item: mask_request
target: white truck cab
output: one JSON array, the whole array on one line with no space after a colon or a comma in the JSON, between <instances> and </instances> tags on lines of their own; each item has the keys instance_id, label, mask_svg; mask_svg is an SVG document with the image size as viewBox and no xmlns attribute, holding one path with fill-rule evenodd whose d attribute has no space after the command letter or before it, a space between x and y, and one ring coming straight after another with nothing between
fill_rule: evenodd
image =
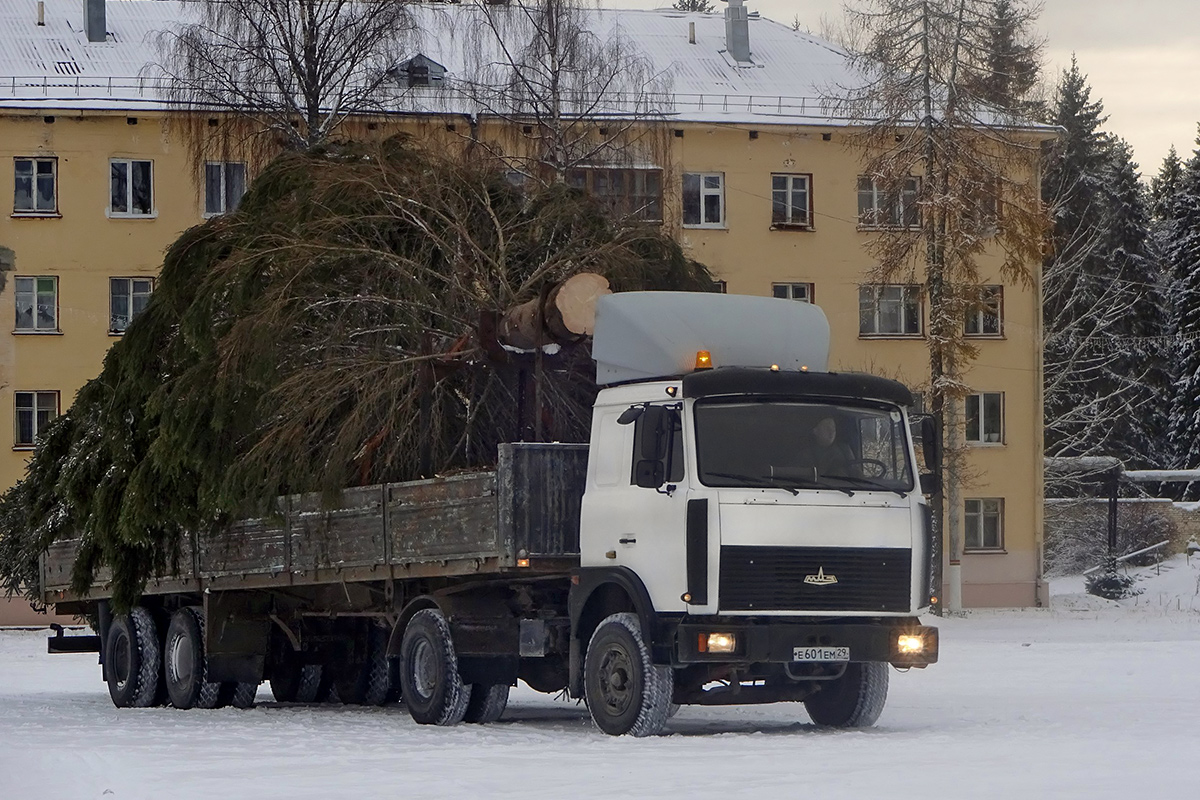
<instances>
[{"instance_id":1,"label":"white truck cab","mask_svg":"<svg viewBox=\"0 0 1200 800\"><path fill-rule=\"evenodd\" d=\"M883 708L888 665L923 667L937 659L937 631L915 620L930 605L932 526L925 490L935 491L936 477L920 476L907 413L913 396L901 383L870 375L826 372L829 327L819 307L793 301L724 295L635 293L604 297L598 306L594 353L601 390L594 407L587 478L580 516L580 563L572 598L576 635L588 632L583 605L596 591L613 595L619 585L633 600L643 642L655 665L669 668L675 703L805 701L813 718L829 724L871 724ZM937 453L930 449L925 462L936 470Z\"/></svg>"}]
</instances>

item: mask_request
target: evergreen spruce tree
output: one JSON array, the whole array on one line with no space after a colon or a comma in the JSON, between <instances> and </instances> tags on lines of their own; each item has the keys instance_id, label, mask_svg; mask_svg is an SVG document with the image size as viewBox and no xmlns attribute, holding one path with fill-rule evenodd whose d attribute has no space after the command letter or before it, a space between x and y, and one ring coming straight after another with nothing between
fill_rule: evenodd
<instances>
[{"instance_id":1,"label":"evergreen spruce tree","mask_svg":"<svg viewBox=\"0 0 1200 800\"><path fill-rule=\"evenodd\" d=\"M1040 76L1040 55L1042 42L1035 38L1032 29L1033 17L1023 0L993 0L986 61L988 67L982 78L982 84L979 88L980 96L997 107L1022 115L1038 116L1038 103L1029 97Z\"/></svg>"},{"instance_id":2,"label":"evergreen spruce tree","mask_svg":"<svg viewBox=\"0 0 1200 800\"><path fill-rule=\"evenodd\" d=\"M1183 176L1183 164L1173 144L1157 175L1152 179L1151 188L1152 209L1155 222L1166 220L1170 215L1170 204L1180 187Z\"/></svg>"},{"instance_id":3,"label":"evergreen spruce tree","mask_svg":"<svg viewBox=\"0 0 1200 800\"><path fill-rule=\"evenodd\" d=\"M1177 311L1178 325L1174 357L1178 372L1171 412L1171 437L1176 449L1178 466L1192 468L1200 466L1200 136L1196 151L1183 168L1178 178L1177 190L1165 205L1169 215L1164 219L1164 260L1174 276L1177 296L1173 298ZM1200 487L1192 483L1187 494L1193 498L1200 495Z\"/></svg>"},{"instance_id":4,"label":"evergreen spruce tree","mask_svg":"<svg viewBox=\"0 0 1200 800\"><path fill-rule=\"evenodd\" d=\"M1044 269L1043 285L1046 451L1050 456L1113 455L1131 466L1163 466L1170 377L1162 336L1167 333L1162 275L1150 236L1150 207L1128 145L1106 132L1102 101L1092 99L1087 80L1074 60L1061 79L1049 120L1066 131L1047 161L1043 186L1044 200L1055 209L1054 249Z\"/></svg>"}]
</instances>

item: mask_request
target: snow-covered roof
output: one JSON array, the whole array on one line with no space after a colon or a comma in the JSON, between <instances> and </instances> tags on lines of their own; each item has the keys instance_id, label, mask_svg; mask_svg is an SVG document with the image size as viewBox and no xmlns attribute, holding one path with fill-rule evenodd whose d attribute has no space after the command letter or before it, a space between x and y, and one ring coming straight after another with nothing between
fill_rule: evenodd
<instances>
[{"instance_id":1,"label":"snow-covered roof","mask_svg":"<svg viewBox=\"0 0 1200 800\"><path fill-rule=\"evenodd\" d=\"M752 62L739 64L725 50L725 17L721 14L690 13L673 10L588 9L588 27L603 39L615 28L667 79L669 95L656 101L656 109L677 121L810 124L846 124L846 120L831 119L820 98L857 83L846 53L837 46L755 14L748 21ZM162 0L107 0L107 41L91 44L84 31L85 0L45 0L45 26L37 26L37 0L0 0L0 108L57 109L137 109L163 107L163 97L153 67L157 57L155 34L199 17L201 4ZM478 47L479 9L468 5L417 4L410 7L417 29L408 58L420 53L447 68L446 80L436 88L399 92L393 110L415 112L474 113L478 110L465 94L454 91L455 81L471 73L471 51ZM688 39L691 25L695 26L695 44Z\"/></svg>"}]
</instances>

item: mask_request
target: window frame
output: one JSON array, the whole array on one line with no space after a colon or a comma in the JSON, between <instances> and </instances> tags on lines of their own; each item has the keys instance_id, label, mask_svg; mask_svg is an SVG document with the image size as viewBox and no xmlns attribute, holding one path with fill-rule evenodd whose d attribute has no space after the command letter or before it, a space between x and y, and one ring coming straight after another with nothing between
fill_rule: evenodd
<instances>
[{"instance_id":1,"label":"window frame","mask_svg":"<svg viewBox=\"0 0 1200 800\"><path fill-rule=\"evenodd\" d=\"M903 179L903 184L898 190L895 200L895 213L886 219L882 219L889 200L888 193L881 188L878 181L872 176L860 175L857 182L858 212L858 229L865 231L898 231L919 229L921 224L921 212L919 202L921 179L917 176L909 176ZM864 191L869 191L871 196L870 219L865 216L862 203ZM912 199L912 221L905 222L910 208L903 202L910 194ZM870 181L870 188L864 188L864 181ZM907 189L911 183L912 190Z\"/></svg>"},{"instance_id":2,"label":"window frame","mask_svg":"<svg viewBox=\"0 0 1200 800\"><path fill-rule=\"evenodd\" d=\"M61 333L60 308L59 277L55 275L18 275L13 277L14 303L14 321L13 334L18 335L44 335ZM53 284L54 308L54 326L50 328L38 327L38 282L42 280L51 280ZM17 307L22 291L20 287L21 281L33 281L32 300L32 327L20 327L16 317Z\"/></svg>"},{"instance_id":3,"label":"window frame","mask_svg":"<svg viewBox=\"0 0 1200 800\"><path fill-rule=\"evenodd\" d=\"M814 214L813 177L811 173L771 173L771 230L794 230L809 231L814 230ZM790 216L792 209L791 200L795 191L792 183L797 179L804 179L806 204L804 211L805 222L779 221L775 220L776 194L781 191L784 195L786 206ZM774 183L777 178L785 179L786 185L783 190L776 189Z\"/></svg>"},{"instance_id":4,"label":"window frame","mask_svg":"<svg viewBox=\"0 0 1200 800\"><path fill-rule=\"evenodd\" d=\"M623 216L648 224L661 225L664 221L664 198L663 169L656 167L633 167L590 165L580 165L568 169L565 176L567 185L582 191L616 216ZM608 181L608 187L613 185L612 177L618 172L628 190L620 194L611 192L607 187L597 190L598 178L602 176ZM657 194L651 194L646 188L646 180L651 175L657 176ZM644 212L652 212L657 207L657 214ZM638 193L637 188L645 190Z\"/></svg>"},{"instance_id":5,"label":"window frame","mask_svg":"<svg viewBox=\"0 0 1200 800\"><path fill-rule=\"evenodd\" d=\"M921 339L925 337L924 304L920 286L916 284L860 284L859 289L859 339ZM882 291L898 287L902 292L900 300L901 317L900 332L879 331L881 300ZM871 291L875 294L872 301L874 330L863 330L863 291ZM908 316L904 312L910 304L905 302L910 296L915 307L916 331L906 331Z\"/></svg>"},{"instance_id":6,"label":"window frame","mask_svg":"<svg viewBox=\"0 0 1200 800\"><path fill-rule=\"evenodd\" d=\"M681 210L682 227L686 229L727 229L727 209L725 197L725 172L684 172L681 179ZM686 198L688 191L686 184L690 175L698 178L698 204L699 222L687 222L687 205ZM715 222L705 221L705 197L716 196L718 200L719 220ZM705 186L705 181L710 178L715 178L719 185L714 188Z\"/></svg>"},{"instance_id":7,"label":"window frame","mask_svg":"<svg viewBox=\"0 0 1200 800\"><path fill-rule=\"evenodd\" d=\"M965 397L964 404L964 424L963 431L965 444L976 447L997 447L1006 445L1005 406L1005 393L1001 391L975 391ZM988 439L987 410L987 397L997 397L998 431L994 434L997 438L993 440ZM976 406L979 423L976 438L971 438L970 431L970 412L972 404Z\"/></svg>"},{"instance_id":8,"label":"window frame","mask_svg":"<svg viewBox=\"0 0 1200 800\"><path fill-rule=\"evenodd\" d=\"M203 185L203 217L207 219L236 211L248 187L248 167L245 161L206 161ZM220 204L220 211L209 211L208 178L208 168L219 167L220 179L220 186L218 197ZM240 166L242 170L242 190L233 203L233 208L229 208L229 170L230 166Z\"/></svg>"},{"instance_id":9,"label":"window frame","mask_svg":"<svg viewBox=\"0 0 1200 800\"><path fill-rule=\"evenodd\" d=\"M997 497L964 499L963 511L964 517L964 534L963 538L964 552L983 553L1005 553L1005 507L1004 498ZM995 517L996 543L991 545L986 542L986 521L989 516ZM984 504L994 504L994 510L988 510ZM976 510L971 510L971 504L977 504Z\"/></svg>"},{"instance_id":10,"label":"window frame","mask_svg":"<svg viewBox=\"0 0 1200 800\"><path fill-rule=\"evenodd\" d=\"M155 290L156 279L151 276L110 276L109 280L110 286L109 299L109 316L110 320L108 330L109 336L123 336L129 325L140 312L133 311L135 297L138 295L134 290L134 281L147 281L150 286L149 291L145 293L148 303ZM124 327L119 329L114 325L114 316L112 302L114 295L114 285L116 281L129 281L128 307L129 311L129 318Z\"/></svg>"},{"instance_id":11,"label":"window frame","mask_svg":"<svg viewBox=\"0 0 1200 800\"><path fill-rule=\"evenodd\" d=\"M118 219L152 219L157 217L156 199L154 187L154 159L127 157L110 157L109 162L109 202L106 213L109 218ZM127 171L126 180L125 204L127 209L131 209L133 205L133 164L144 163L149 164L149 198L148 209L146 213L135 212L130 210L120 211L114 209L113 198L112 174L114 166L121 164L125 165Z\"/></svg>"},{"instance_id":12,"label":"window frame","mask_svg":"<svg viewBox=\"0 0 1200 800\"><path fill-rule=\"evenodd\" d=\"M810 282L774 282L772 285L772 296L776 298L793 300L801 302L806 302L811 304L815 302L814 297L815 285ZM795 290L800 287L804 287L804 297L797 297ZM784 290L786 294L782 296L779 292L780 288Z\"/></svg>"},{"instance_id":13,"label":"window frame","mask_svg":"<svg viewBox=\"0 0 1200 800\"><path fill-rule=\"evenodd\" d=\"M58 156L13 156L13 182L14 187L12 217L60 217L58 197ZM31 163L32 171L30 175L31 187L30 197L34 207L26 209L18 208L16 204L17 162L27 161ZM52 195L53 207L49 209L40 209L36 207L38 194L37 189L38 175L37 166L42 163L49 163L51 167Z\"/></svg>"},{"instance_id":14,"label":"window frame","mask_svg":"<svg viewBox=\"0 0 1200 800\"><path fill-rule=\"evenodd\" d=\"M1002 285L983 285L978 288L980 298L978 304L968 310L963 329L964 336L969 338L992 339L1005 339L1004 322L1004 294ZM994 300L997 332L987 332L983 331L985 319ZM973 320L980 330L974 332L969 329Z\"/></svg>"},{"instance_id":15,"label":"window frame","mask_svg":"<svg viewBox=\"0 0 1200 800\"><path fill-rule=\"evenodd\" d=\"M54 400L54 415L47 420L47 425L61 415L61 393L57 390L19 390L13 392L14 427L13 450L31 450L36 447L39 435L38 413L41 408L40 401L43 396L52 395ZM32 436L30 442L21 442L20 418L22 409L19 404L21 394L32 396L32 406L28 409L31 414L31 424Z\"/></svg>"}]
</instances>

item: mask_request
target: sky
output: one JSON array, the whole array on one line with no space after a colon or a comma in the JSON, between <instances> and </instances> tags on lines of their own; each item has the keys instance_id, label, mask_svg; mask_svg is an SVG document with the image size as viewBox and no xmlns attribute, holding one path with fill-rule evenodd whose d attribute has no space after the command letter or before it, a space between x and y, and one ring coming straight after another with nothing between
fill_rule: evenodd
<instances>
[{"instance_id":1,"label":"sky","mask_svg":"<svg viewBox=\"0 0 1200 800\"><path fill-rule=\"evenodd\" d=\"M1075 55L1092 88L1092 100L1101 99L1109 118L1107 130L1129 141L1146 179L1158 170L1172 143L1185 159L1196 149L1197 124L1200 120L1200 7L1196 0L1045 0L1037 29L1045 40L1045 73L1055 79ZM746 0L749 10L788 24L797 16L803 26L814 33L820 33L822 17L840 17L844 0ZM604 0L608 6L653 8L670 5L671 0ZM718 12L725 6L718 0Z\"/></svg>"}]
</instances>

